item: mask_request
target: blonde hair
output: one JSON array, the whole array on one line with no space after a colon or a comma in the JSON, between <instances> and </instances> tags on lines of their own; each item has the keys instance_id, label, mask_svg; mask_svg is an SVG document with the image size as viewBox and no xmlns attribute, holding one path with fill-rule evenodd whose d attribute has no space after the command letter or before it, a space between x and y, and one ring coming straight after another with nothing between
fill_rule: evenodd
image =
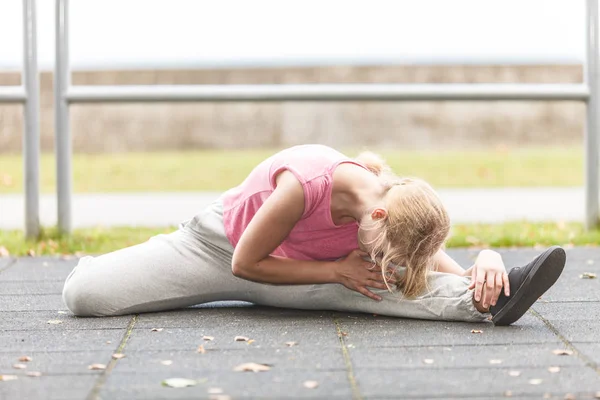
<instances>
[{"instance_id":1,"label":"blonde hair","mask_svg":"<svg viewBox=\"0 0 600 400\"><path fill-rule=\"evenodd\" d=\"M366 229L376 229L379 233L369 244L371 248L371 258L379 262L386 286L391 290L388 280L392 275L387 272L395 266L405 267L403 273L396 274L397 286L407 298L418 296L427 287L427 273L433 266L433 257L443 246L449 234L450 222L448 215L438 195L428 183L420 179L412 178L400 178L393 175L383 159L372 153L363 153L356 159L383 179L387 192L384 199L387 217L373 221L373 225Z\"/></svg>"},{"instance_id":2,"label":"blonde hair","mask_svg":"<svg viewBox=\"0 0 600 400\"><path fill-rule=\"evenodd\" d=\"M391 173L391 170L383 158L379 155L369 151L365 151L360 153L355 160L364 165L367 169L375 174L375 175L380 176L387 173Z\"/></svg>"}]
</instances>

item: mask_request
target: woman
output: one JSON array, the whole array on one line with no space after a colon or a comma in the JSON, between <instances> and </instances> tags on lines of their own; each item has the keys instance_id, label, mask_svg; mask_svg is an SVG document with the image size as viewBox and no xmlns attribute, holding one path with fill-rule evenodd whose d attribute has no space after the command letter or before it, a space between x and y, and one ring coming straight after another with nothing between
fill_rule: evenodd
<instances>
[{"instance_id":1,"label":"woman","mask_svg":"<svg viewBox=\"0 0 600 400\"><path fill-rule=\"evenodd\" d=\"M353 160L326 146L304 145L281 151L259 164L241 185L226 192L221 198L171 234L157 236L142 244L97 257L83 257L67 278L63 292L64 302L74 314L82 316L101 316L169 310L211 301L240 300L271 306L375 313L390 316L446 320L481 321L491 316L496 324L505 325L516 321L559 277L565 262L565 251L554 246L526 266L507 273L499 253L483 250L470 270L465 271L441 249L450 231L449 218L438 196L428 184L418 179L401 179L394 176L380 158L368 152Z\"/></svg>"}]
</instances>

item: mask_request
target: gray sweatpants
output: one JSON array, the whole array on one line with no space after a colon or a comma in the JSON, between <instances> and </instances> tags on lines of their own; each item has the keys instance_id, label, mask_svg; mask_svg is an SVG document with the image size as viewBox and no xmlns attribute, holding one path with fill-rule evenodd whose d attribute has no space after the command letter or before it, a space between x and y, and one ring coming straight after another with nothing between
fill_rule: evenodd
<instances>
[{"instance_id":1,"label":"gray sweatpants","mask_svg":"<svg viewBox=\"0 0 600 400\"><path fill-rule=\"evenodd\" d=\"M63 291L63 298L66 305L76 316L110 316L135 313L171 310L208 302L233 300L246 301L261 305L301 309L328 310L371 313L389 316L437 320L481 321L488 316L477 311L472 302L472 291L467 289L471 279L450 274L432 272L429 279L429 292L415 299L404 299L401 293L390 293L384 290L372 289L384 298L379 303L339 284L299 285L273 285L257 283L235 277L230 270L233 248L224 234L222 210L222 203L217 201L173 233L158 235L141 244L96 257L87 256L82 258L67 278Z\"/></svg>"}]
</instances>

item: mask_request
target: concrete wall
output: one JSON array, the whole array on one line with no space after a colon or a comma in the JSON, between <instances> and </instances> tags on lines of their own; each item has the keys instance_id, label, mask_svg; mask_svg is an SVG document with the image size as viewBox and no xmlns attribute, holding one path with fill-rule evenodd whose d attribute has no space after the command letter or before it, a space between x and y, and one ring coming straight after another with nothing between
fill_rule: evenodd
<instances>
[{"instance_id":1,"label":"concrete wall","mask_svg":"<svg viewBox=\"0 0 600 400\"><path fill-rule=\"evenodd\" d=\"M340 147L381 147L394 146L406 148L456 148L490 146L567 145L581 143L584 119L584 107L577 103L545 102L482 102L460 103L450 102L382 103L353 102L349 103L186 103L74 105L71 116L74 150L80 152L150 151L168 149L277 147L309 142L317 142ZM493 82L550 83L573 83L582 81L582 69L577 66L389 66L385 67L336 67L206 70L171 70L78 72L73 75L74 84L98 85L141 84L370 83L396 82L401 83L484 83ZM16 152L21 150L22 119L19 105L0 105L0 152ZM41 102L42 150L53 150L52 73L41 73ZM0 73L0 85L19 84L19 75L13 73Z\"/></svg>"}]
</instances>

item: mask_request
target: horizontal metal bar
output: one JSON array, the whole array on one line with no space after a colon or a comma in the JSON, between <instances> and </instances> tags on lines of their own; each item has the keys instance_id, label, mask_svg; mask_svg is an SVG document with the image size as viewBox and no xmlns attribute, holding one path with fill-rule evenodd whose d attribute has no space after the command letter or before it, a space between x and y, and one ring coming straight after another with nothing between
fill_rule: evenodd
<instances>
[{"instance_id":1,"label":"horizontal metal bar","mask_svg":"<svg viewBox=\"0 0 600 400\"><path fill-rule=\"evenodd\" d=\"M66 97L68 102L153 102L176 101L329 101L390 101L479 100L485 101L504 100L565 100L586 101L589 97L589 88L583 84L325 84L279 85L159 85L137 86L72 86L67 89Z\"/></svg>"},{"instance_id":2,"label":"horizontal metal bar","mask_svg":"<svg viewBox=\"0 0 600 400\"><path fill-rule=\"evenodd\" d=\"M11 103L20 102L22 103L26 101L27 97L24 87L18 86L0 86L0 103Z\"/></svg>"}]
</instances>

